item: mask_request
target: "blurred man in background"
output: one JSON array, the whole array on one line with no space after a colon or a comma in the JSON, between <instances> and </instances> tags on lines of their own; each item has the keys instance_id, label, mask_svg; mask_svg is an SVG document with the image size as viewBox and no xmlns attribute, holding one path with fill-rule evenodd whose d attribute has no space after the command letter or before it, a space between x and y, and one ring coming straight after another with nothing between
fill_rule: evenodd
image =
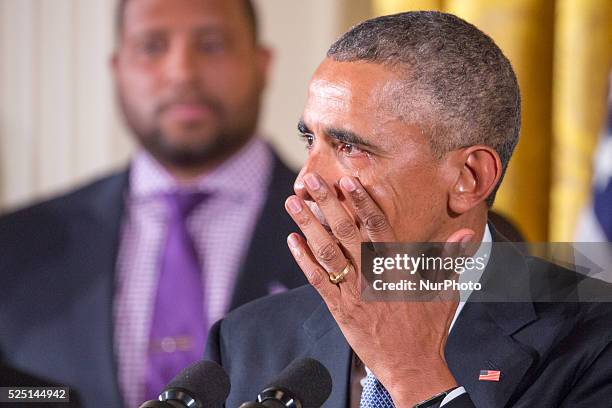
<instances>
[{"instance_id":1,"label":"blurred man in background","mask_svg":"<svg viewBox=\"0 0 612 408\"><path fill-rule=\"evenodd\" d=\"M0 267L6 292L0 308L0 349L10 363L26 371L73 386L89 407L137 406L142 400L153 398L176 372L201 356L209 326L234 307L258 297L302 284L306 281L284 250L276 252L293 225L281 207L295 177L265 142L255 135L260 104L270 63L270 51L258 43L256 14L249 0L122 0L117 7L117 46L111 62L117 95L124 118L140 146L126 171L107 177L66 195L15 212L0 218Z\"/></svg>"}]
</instances>

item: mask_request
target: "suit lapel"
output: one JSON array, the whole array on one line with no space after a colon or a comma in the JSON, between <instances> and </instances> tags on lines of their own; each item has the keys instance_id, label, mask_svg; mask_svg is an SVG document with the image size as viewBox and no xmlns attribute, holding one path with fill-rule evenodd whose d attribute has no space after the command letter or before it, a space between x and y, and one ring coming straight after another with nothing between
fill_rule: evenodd
<instances>
[{"instance_id":1,"label":"suit lapel","mask_svg":"<svg viewBox=\"0 0 612 408\"><path fill-rule=\"evenodd\" d=\"M476 406L504 407L519 385L525 374L534 362L535 353L514 340L502 330L488 312L496 307L489 308L483 304L467 303L465 307L457 321L448 339L445 351L446 361L451 371L460 385L464 386ZM481 370L495 370L500 372L500 381L479 381L479 374ZM512 305L505 305L501 307L506 308Z\"/></svg>"},{"instance_id":2,"label":"suit lapel","mask_svg":"<svg viewBox=\"0 0 612 408\"><path fill-rule=\"evenodd\" d=\"M114 349L113 332L113 301L115 272L119 241L121 219L124 207L124 195L128 181L128 173L124 172L106 180L94 189L79 203L81 216L72 224L68 247L75 254L65 257L72 260L71 268L78 288L74 296L79 298L78 305L73 311L76 316L72 320L77 322L72 328L76 331L72 337L78 342L75 348L81 351L90 360L86 363L96 374L96 378L103 382L98 385L103 398L114 398L113 406L121 406Z\"/></svg>"},{"instance_id":3,"label":"suit lapel","mask_svg":"<svg viewBox=\"0 0 612 408\"><path fill-rule=\"evenodd\" d=\"M487 303L478 301L478 296L474 296L465 306L450 334L446 345L445 354L448 365L459 384L465 387L471 398L477 406L487 406L502 407L506 405L537 357L536 351L514 339L513 334L538 319L532 302L507 302ZM493 245L493 252L481 281L485 291L490 288L497 292L503 288L514 290L528 290L529 280L529 272L523 257L518 250L508 257L507 247L502 256ZM494 370L500 372L500 381L479 381L480 370ZM504 238L490 225L494 241L503 242Z\"/></svg>"},{"instance_id":4,"label":"suit lapel","mask_svg":"<svg viewBox=\"0 0 612 408\"><path fill-rule=\"evenodd\" d=\"M342 333L327 308L323 301L306 321L303 326L306 335L310 340L311 345L306 354L306 355L322 362L331 374L333 387L331 394L323 406L323 408L337 408L347 405L348 398L350 373L352 352Z\"/></svg>"}]
</instances>

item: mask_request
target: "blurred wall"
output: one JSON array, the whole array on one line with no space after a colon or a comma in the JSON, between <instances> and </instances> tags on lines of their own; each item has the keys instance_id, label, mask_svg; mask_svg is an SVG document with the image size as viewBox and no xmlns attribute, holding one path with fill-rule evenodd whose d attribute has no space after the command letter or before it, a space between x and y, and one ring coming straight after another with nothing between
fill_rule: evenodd
<instances>
[{"instance_id":1,"label":"blurred wall","mask_svg":"<svg viewBox=\"0 0 612 408\"><path fill-rule=\"evenodd\" d=\"M0 204L4 207L22 203L64 189L97 173L117 166L125 161L130 147L114 110L112 87L108 65L109 54L112 48L112 2L89 0L0 0Z\"/></svg>"},{"instance_id":2,"label":"blurred wall","mask_svg":"<svg viewBox=\"0 0 612 408\"><path fill-rule=\"evenodd\" d=\"M113 89L108 62L113 45L113 25L115 1L105 0L0 0L0 211L57 193L105 172L125 166L133 146L115 108ZM272 78L268 89L260 128L293 167L299 167L305 156L305 150L296 136L295 126L304 105L308 80L332 41L352 23L368 17L370 12L369 0L255 0L261 22L263 40L275 49L275 61Z\"/></svg>"}]
</instances>

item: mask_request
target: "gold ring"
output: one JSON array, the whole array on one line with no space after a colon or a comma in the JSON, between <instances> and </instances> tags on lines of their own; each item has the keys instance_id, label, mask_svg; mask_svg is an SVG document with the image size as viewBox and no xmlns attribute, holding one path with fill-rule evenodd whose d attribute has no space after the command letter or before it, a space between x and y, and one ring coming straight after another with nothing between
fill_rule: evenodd
<instances>
[{"instance_id":1,"label":"gold ring","mask_svg":"<svg viewBox=\"0 0 612 408\"><path fill-rule=\"evenodd\" d=\"M330 274L329 278L331 282L337 285L343 281L344 279L348 274L350 270L351 264L350 260L344 269L339 274L335 275L336 276Z\"/></svg>"}]
</instances>

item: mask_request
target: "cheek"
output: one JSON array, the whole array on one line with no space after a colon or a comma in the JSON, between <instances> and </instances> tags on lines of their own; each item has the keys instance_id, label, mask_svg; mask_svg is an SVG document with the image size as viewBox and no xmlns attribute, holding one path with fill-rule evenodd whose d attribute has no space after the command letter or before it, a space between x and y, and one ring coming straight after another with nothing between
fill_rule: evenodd
<instances>
[{"instance_id":1,"label":"cheek","mask_svg":"<svg viewBox=\"0 0 612 408\"><path fill-rule=\"evenodd\" d=\"M339 153L338 162L341 168L344 175L350 175L358 179L367 178L370 172L372 165L372 161L369 157L365 156L356 158L343 157L341 153Z\"/></svg>"},{"instance_id":2,"label":"cheek","mask_svg":"<svg viewBox=\"0 0 612 408\"><path fill-rule=\"evenodd\" d=\"M140 112L148 112L157 103L159 87L160 82L155 74L149 70L137 69L129 69L124 71L118 79L118 83L122 97L125 100L129 103L132 110L136 109Z\"/></svg>"},{"instance_id":3,"label":"cheek","mask_svg":"<svg viewBox=\"0 0 612 408\"><path fill-rule=\"evenodd\" d=\"M245 66L238 61L230 60L220 61L214 64L203 64L201 69L200 80L204 91L214 95L233 104L237 104L244 101L252 103L246 96L251 95L257 90L262 88L261 80L252 66Z\"/></svg>"},{"instance_id":4,"label":"cheek","mask_svg":"<svg viewBox=\"0 0 612 408\"><path fill-rule=\"evenodd\" d=\"M369 193L372 198L382 210L386 217L390 220L394 218L397 212L396 210L399 199L394 182L396 181L389 179L380 177L380 175L372 175L363 171L360 181Z\"/></svg>"},{"instance_id":5,"label":"cheek","mask_svg":"<svg viewBox=\"0 0 612 408\"><path fill-rule=\"evenodd\" d=\"M394 184L394 180L387 178L385 173L373 171L371 169L365 168L358 171L356 170L353 176L358 178L361 184L366 190L372 199L379 207L387 219L392 225L397 222L399 211L397 204L399 201L397 192ZM362 234L362 239L370 241L364 228L360 226ZM351 208L351 215L353 213Z\"/></svg>"},{"instance_id":6,"label":"cheek","mask_svg":"<svg viewBox=\"0 0 612 408\"><path fill-rule=\"evenodd\" d=\"M133 87L128 89L123 94L123 98L125 106L131 115L133 120L135 119L139 121L142 126L150 126L155 119L156 113L156 107L155 100L151 94L142 90L134 90Z\"/></svg>"},{"instance_id":7,"label":"cheek","mask_svg":"<svg viewBox=\"0 0 612 408\"><path fill-rule=\"evenodd\" d=\"M160 73L161 69L158 64L148 63L143 63L126 58L127 61L124 61L122 66L120 67L119 78L123 85L132 92L142 92L150 90L153 86L153 84L161 83Z\"/></svg>"},{"instance_id":8,"label":"cheek","mask_svg":"<svg viewBox=\"0 0 612 408\"><path fill-rule=\"evenodd\" d=\"M399 171L392 169L383 170L379 168L377 172L363 171L360 180L371 196L381 209L394 230L396 235L400 241L426 240L426 231L435 221L436 215L444 211L444 195L438 173L430 168L412 168Z\"/></svg>"}]
</instances>

